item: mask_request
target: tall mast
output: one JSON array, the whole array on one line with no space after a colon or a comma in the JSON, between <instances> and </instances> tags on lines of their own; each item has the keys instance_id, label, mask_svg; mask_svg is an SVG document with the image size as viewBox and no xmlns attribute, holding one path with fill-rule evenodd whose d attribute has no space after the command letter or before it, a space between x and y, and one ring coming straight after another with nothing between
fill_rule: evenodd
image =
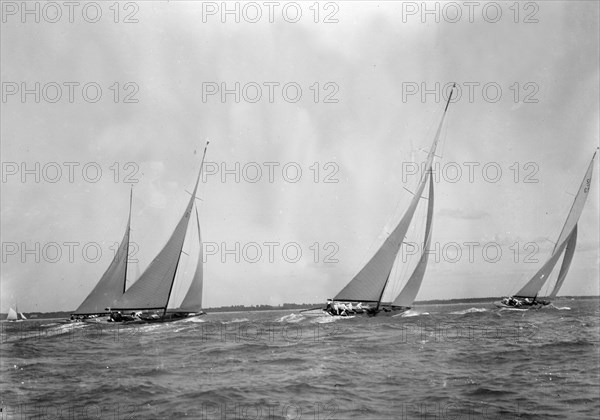
<instances>
[{"instance_id":1,"label":"tall mast","mask_svg":"<svg viewBox=\"0 0 600 420\"><path fill-rule=\"evenodd\" d=\"M125 266L123 282L123 294L125 293L126 287L127 276L128 262L128 255L130 239L130 225L131 221L132 203L132 198L133 184L131 185L130 194L130 204L128 220L127 229L127 244L125 248L125 254L126 252L125 261Z\"/></svg>"},{"instance_id":2,"label":"tall mast","mask_svg":"<svg viewBox=\"0 0 600 420\"><path fill-rule=\"evenodd\" d=\"M172 291L177 271L181 256L181 249L177 259L176 267L171 282L167 299L165 303L163 314L163 319L166 314L168 305ZM196 194L197 189L202 171L205 158L209 141L207 141L204 150L203 154L200 168L198 174L197 179L192 196L193 203L195 202Z\"/></svg>"},{"instance_id":3,"label":"tall mast","mask_svg":"<svg viewBox=\"0 0 600 420\"><path fill-rule=\"evenodd\" d=\"M449 105L451 101L456 84L454 83L451 90L441 119L435 135L434 141L427 158L427 170L422 176L421 180L421 184L425 184L427 177L432 170L431 166L435 153L436 148L438 143L441 132L442 127ZM377 302L376 310L378 310L380 306L385 290L389 282L391 275L391 268L389 272ZM418 192L419 196L416 200L420 200L420 195L423 188L419 188ZM402 242L405 240L402 238ZM432 182L432 179L429 181Z\"/></svg>"}]
</instances>

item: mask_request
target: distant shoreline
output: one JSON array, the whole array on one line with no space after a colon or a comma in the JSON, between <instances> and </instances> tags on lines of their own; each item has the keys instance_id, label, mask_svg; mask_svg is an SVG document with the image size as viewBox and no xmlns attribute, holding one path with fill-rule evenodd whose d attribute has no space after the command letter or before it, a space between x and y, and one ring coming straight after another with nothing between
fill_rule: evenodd
<instances>
[{"instance_id":1,"label":"distant shoreline","mask_svg":"<svg viewBox=\"0 0 600 420\"><path fill-rule=\"evenodd\" d=\"M301 304L286 303L277 306L269 305L253 305L249 306L241 305L235 305L203 308L207 313L224 312L243 312L266 311L283 310L306 309L317 307L323 307L325 303ZM417 305L424 305L474 303L489 303L501 299L501 297L488 297L484 298L440 299L417 301L413 304ZM40 319L63 318L68 318L73 311L58 311L54 312L24 312L28 319L33 320ZM561 296L555 300L595 300L600 299L600 296ZM7 317L7 312L0 314L0 320L5 320Z\"/></svg>"}]
</instances>

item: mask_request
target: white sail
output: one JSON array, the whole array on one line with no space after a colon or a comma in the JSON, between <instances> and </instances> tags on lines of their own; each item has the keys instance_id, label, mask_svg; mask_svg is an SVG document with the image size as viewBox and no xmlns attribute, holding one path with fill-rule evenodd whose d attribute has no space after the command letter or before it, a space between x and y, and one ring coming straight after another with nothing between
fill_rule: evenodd
<instances>
[{"instance_id":1,"label":"white sail","mask_svg":"<svg viewBox=\"0 0 600 420\"><path fill-rule=\"evenodd\" d=\"M434 199L434 194L433 175L430 170L429 183L429 192L425 233L423 251L420 259L411 276L402 290L391 305L396 306L410 307L413 303L417 295L423 280L427 265L428 260L432 226Z\"/></svg>"},{"instance_id":2,"label":"white sail","mask_svg":"<svg viewBox=\"0 0 600 420\"><path fill-rule=\"evenodd\" d=\"M18 319L18 316L16 311L11 307L10 307L8 312L7 319L8 320L13 321Z\"/></svg>"},{"instance_id":3,"label":"white sail","mask_svg":"<svg viewBox=\"0 0 600 420\"><path fill-rule=\"evenodd\" d=\"M377 302L379 304L389 279L395 260L402 245L425 187L432 166L446 114L453 93L452 89L432 145L428 154L424 170L420 182L412 200L404 215L396 227L373 256L359 272L333 299L337 301Z\"/></svg>"},{"instance_id":4,"label":"white sail","mask_svg":"<svg viewBox=\"0 0 600 420\"><path fill-rule=\"evenodd\" d=\"M27 319L25 315L21 312L19 312L20 319L26 320Z\"/></svg>"},{"instance_id":5,"label":"white sail","mask_svg":"<svg viewBox=\"0 0 600 420\"><path fill-rule=\"evenodd\" d=\"M106 307L111 306L113 302L125 293L128 259L128 251L130 239L131 210L132 198L132 191L130 191L130 207L127 225L124 236L114 257L111 263L94 288L73 314L79 315L104 313Z\"/></svg>"},{"instance_id":6,"label":"white sail","mask_svg":"<svg viewBox=\"0 0 600 420\"><path fill-rule=\"evenodd\" d=\"M525 285L515 296L520 297L528 297L532 298L536 297L553 269L565 248L569 248L566 255L561 270L562 278L559 273L559 282L557 281L558 289L562 284L572 258L576 241L576 226L581 214L590 189L594 162L596 156L595 152L589 165L578 192L575 198L559 237L550 257L538 272ZM558 291L555 285L556 293ZM567 244L571 244L570 248ZM565 267L565 260L567 264Z\"/></svg>"}]
</instances>

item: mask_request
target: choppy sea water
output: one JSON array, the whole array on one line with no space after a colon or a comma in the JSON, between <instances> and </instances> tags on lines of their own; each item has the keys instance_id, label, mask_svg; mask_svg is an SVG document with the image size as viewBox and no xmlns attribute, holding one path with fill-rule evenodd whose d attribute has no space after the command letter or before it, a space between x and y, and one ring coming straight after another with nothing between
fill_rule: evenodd
<instances>
[{"instance_id":1,"label":"choppy sea water","mask_svg":"<svg viewBox=\"0 0 600 420\"><path fill-rule=\"evenodd\" d=\"M1 324L1 419L413 419L600 418L599 343L600 313L598 300L559 300L553 307L535 311L499 310L487 304L451 304L417 307L408 316L396 317L335 319L326 317L308 318L291 311L213 313L199 319L164 324L123 326L115 325L60 324L55 320L31 321Z\"/></svg>"}]
</instances>

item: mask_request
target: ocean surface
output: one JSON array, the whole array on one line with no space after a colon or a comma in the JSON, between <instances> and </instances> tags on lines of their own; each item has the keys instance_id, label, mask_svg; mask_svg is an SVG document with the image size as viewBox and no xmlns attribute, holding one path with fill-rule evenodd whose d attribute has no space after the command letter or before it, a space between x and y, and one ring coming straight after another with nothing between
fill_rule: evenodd
<instances>
[{"instance_id":1,"label":"ocean surface","mask_svg":"<svg viewBox=\"0 0 600 420\"><path fill-rule=\"evenodd\" d=\"M451 304L418 306L406 316L338 319L327 317L308 318L291 311L215 313L193 320L151 325L114 325L62 324L55 319L1 324L1 419L438 419L507 419L516 418L557 419L600 419L599 343L600 313L598 300L558 300L553 307L535 311L497 310L490 304Z\"/></svg>"}]
</instances>

